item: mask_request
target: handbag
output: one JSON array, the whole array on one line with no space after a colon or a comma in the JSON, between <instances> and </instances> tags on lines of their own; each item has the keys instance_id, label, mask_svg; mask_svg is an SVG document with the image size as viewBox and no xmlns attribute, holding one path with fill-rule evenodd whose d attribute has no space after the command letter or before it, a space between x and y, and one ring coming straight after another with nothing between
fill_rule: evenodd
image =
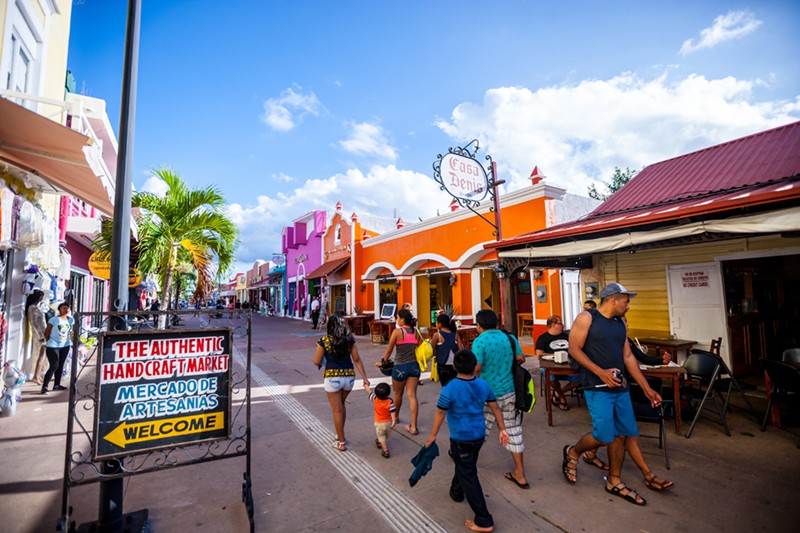
<instances>
[{"instance_id":1,"label":"handbag","mask_svg":"<svg viewBox=\"0 0 800 533\"><path fill-rule=\"evenodd\" d=\"M520 364L516 364L515 344L511 336L506 332L511 347L512 359L512 364L511 371L513 379L515 396L515 410L520 416L524 413L530 413L535 405L536 401L534 386L534 381L529 371Z\"/></svg>"},{"instance_id":2,"label":"handbag","mask_svg":"<svg viewBox=\"0 0 800 533\"><path fill-rule=\"evenodd\" d=\"M425 371L427 368L428 361L430 361L433 356L433 349L430 343L430 339L423 339L418 345L415 351L416 358L419 365L421 371ZM421 334L417 328L417 333L421 338Z\"/></svg>"}]
</instances>

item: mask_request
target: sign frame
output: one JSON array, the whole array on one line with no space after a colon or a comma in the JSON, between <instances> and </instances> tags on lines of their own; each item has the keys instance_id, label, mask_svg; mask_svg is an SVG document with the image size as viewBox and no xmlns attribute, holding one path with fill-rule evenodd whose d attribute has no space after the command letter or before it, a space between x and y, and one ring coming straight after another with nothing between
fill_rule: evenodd
<instances>
[{"instance_id":1,"label":"sign frame","mask_svg":"<svg viewBox=\"0 0 800 533\"><path fill-rule=\"evenodd\" d=\"M463 147L458 146L448 148L447 154L438 154L433 164L434 180L439 184L440 188L452 196L459 205L474 211L487 197L494 202L497 182L495 174L495 166L490 155L486 155L485 159L489 162L489 171L477 160L477 153L480 148L478 140L475 139ZM482 217L489 223L496 228L495 224ZM459 194L459 189L467 191ZM494 207L490 207L490 211L494 211Z\"/></svg>"}]
</instances>

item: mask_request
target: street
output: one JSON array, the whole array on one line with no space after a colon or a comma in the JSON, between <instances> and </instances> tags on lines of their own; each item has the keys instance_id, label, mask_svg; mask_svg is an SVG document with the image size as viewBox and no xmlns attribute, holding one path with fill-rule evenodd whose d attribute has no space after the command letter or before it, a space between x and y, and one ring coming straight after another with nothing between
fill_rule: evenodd
<instances>
[{"instance_id":1,"label":"street","mask_svg":"<svg viewBox=\"0 0 800 533\"><path fill-rule=\"evenodd\" d=\"M445 425L437 441L443 454L433 463L433 470L412 489L407 482L413 468L409 461L428 437L440 385L427 379L417 393L420 401L420 434L412 437L402 429L410 418L405 401L398 426L389 439L391 458L385 459L376 448L371 405L358 380L347 402L347 452L335 450L331 411L322 386L321 372L311 363L315 343L322 333L311 330L310 323L281 318L252 316L252 452L256 531L461 531L472 516L467 503L455 503L447 496L453 466L446 454L449 444ZM547 427L544 400L537 391L537 407L524 420L525 464L531 490L521 490L502 476L512 468L510 455L498 445L496 429L481 451L478 472L498 531L792 531L800 515L794 502L800 474L795 435L771 428L762 434L753 419L737 408L729 418L733 435L728 438L712 420L701 421L690 440L676 434L668 424L671 470L667 471L654 439L641 439L646 459L654 473L675 482L675 488L663 494L647 490L636 467L628 459L623 470L623 480L647 499L647 506L641 509L603 491L603 472L580 461L577 485L568 485L561 475L561 450L591 428L588 413L571 399L569 412L555 411L553 427ZM16 418L0 418L0 455L3 531L53 531L60 510L67 394L41 396L27 383ZM247 531L248 523L240 492L245 458L235 458L126 478L124 512L149 508L151 531ZM78 525L97 519L97 488L96 484L71 490L71 502ZM387 346L370 344L369 335L356 338L371 384L389 380L373 366ZM244 360L248 339L237 332L235 365ZM225 318L212 325L243 325L246 319ZM655 428L641 426L642 434L652 434ZM198 327L192 318L184 327Z\"/></svg>"}]
</instances>

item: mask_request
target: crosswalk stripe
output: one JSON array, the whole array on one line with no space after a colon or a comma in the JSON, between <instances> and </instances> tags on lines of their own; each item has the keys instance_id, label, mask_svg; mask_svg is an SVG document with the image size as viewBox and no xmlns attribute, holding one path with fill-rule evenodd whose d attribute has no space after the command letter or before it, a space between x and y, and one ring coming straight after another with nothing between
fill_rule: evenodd
<instances>
[{"instance_id":1,"label":"crosswalk stripe","mask_svg":"<svg viewBox=\"0 0 800 533\"><path fill-rule=\"evenodd\" d=\"M340 473L359 491L380 516L384 516L390 528L399 532L425 532L438 533L447 531L406 495L400 491L378 471L373 468L355 453L343 453L333 448L330 444L337 439L322 423L265 372L253 364L251 371L252 379L257 382L305 436ZM241 366L246 366L246 360L239 350L234 348L235 359ZM389 500L391 505L378 505Z\"/></svg>"}]
</instances>

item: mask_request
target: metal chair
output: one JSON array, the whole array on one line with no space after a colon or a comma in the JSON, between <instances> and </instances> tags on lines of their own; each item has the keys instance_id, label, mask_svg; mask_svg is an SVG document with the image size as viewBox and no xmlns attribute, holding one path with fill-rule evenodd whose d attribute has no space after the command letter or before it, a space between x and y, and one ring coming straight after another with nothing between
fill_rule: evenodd
<instances>
[{"instance_id":1,"label":"metal chair","mask_svg":"<svg viewBox=\"0 0 800 533\"><path fill-rule=\"evenodd\" d=\"M782 361L785 363L791 363L800 364L800 348L792 348L784 351L782 355Z\"/></svg>"},{"instance_id":2,"label":"metal chair","mask_svg":"<svg viewBox=\"0 0 800 533\"><path fill-rule=\"evenodd\" d=\"M719 348L720 344L716 344L717 353L712 350L707 352L699 349L693 349L690 353L704 353L712 355L718 359L720 366L720 371L715 386L720 393L725 393L725 399L724 412L727 413L730 402L730 396L734 389L738 392L744 401L757 423L760 423L760 418L758 413L751 403L744 391L744 389L735 378L732 372L723 359L719 354ZM712 349L714 346L714 341L712 341ZM721 344L721 337L719 341Z\"/></svg>"},{"instance_id":3,"label":"metal chair","mask_svg":"<svg viewBox=\"0 0 800 533\"><path fill-rule=\"evenodd\" d=\"M630 390L630 394L635 416L637 422L657 423L659 428L658 436L652 435L640 435L641 437L658 439L659 449L663 449L666 467L669 471L670 466L667 443L667 434L663 401L659 407L654 408L640 387L635 384L631 384ZM648 378L648 382L655 391L661 394L662 384L661 380Z\"/></svg>"},{"instance_id":4,"label":"metal chair","mask_svg":"<svg viewBox=\"0 0 800 533\"><path fill-rule=\"evenodd\" d=\"M766 430L766 426L768 421L773 402L776 398L780 401L785 400L792 400L796 401L800 396L800 369L791 364L767 359L760 359L762 366L769 377L771 384L771 388L768 402L761 428L762 432ZM800 437L797 443L797 447L800 447Z\"/></svg>"},{"instance_id":5,"label":"metal chair","mask_svg":"<svg viewBox=\"0 0 800 533\"><path fill-rule=\"evenodd\" d=\"M711 353L694 349L684 364L688 379L694 382L695 386L681 387L681 397L686 399L691 403L699 401L694 419L685 437L690 437L699 418L708 400L713 401L719 420L727 436L731 435L727 422L726 415L727 402L721 402L717 392L716 384L719 376L721 367L720 363L721 359Z\"/></svg>"}]
</instances>

